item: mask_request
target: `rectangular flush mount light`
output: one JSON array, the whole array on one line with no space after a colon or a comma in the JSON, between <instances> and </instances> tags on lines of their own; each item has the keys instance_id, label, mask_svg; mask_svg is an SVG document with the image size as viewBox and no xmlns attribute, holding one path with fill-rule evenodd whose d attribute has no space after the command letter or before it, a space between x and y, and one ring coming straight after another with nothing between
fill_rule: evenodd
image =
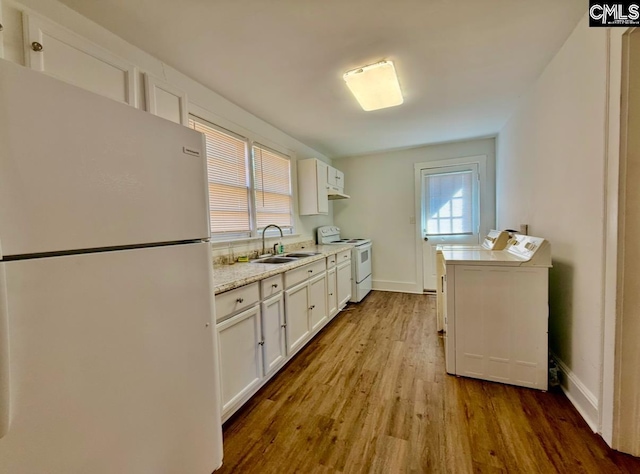
<instances>
[{"instance_id":1,"label":"rectangular flush mount light","mask_svg":"<svg viewBox=\"0 0 640 474\"><path fill-rule=\"evenodd\" d=\"M392 61L382 61L380 62L359 68L346 72L343 77L347 85L362 107L366 111L370 111L399 105L403 103L403 97Z\"/></svg>"}]
</instances>

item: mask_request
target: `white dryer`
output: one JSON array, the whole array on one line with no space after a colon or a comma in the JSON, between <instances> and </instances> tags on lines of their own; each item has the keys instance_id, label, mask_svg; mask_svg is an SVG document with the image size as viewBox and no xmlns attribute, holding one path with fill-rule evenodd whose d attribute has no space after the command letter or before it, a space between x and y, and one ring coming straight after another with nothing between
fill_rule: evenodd
<instances>
[{"instance_id":1,"label":"white dryer","mask_svg":"<svg viewBox=\"0 0 640 474\"><path fill-rule=\"evenodd\" d=\"M550 244L545 239L531 236L514 235L503 251L469 250L442 250L445 271L444 280L444 307L446 371L451 374L546 390L548 375L548 271L551 266Z\"/></svg>"},{"instance_id":2,"label":"white dryer","mask_svg":"<svg viewBox=\"0 0 640 474\"><path fill-rule=\"evenodd\" d=\"M462 251L467 250L482 250L489 251L502 250L506 247L510 234L506 231L490 230L481 245L457 244L438 244L436 247L436 258L437 288L436 292L437 300L437 331L444 331L444 272L444 260L442 254L444 250Z\"/></svg>"}]
</instances>

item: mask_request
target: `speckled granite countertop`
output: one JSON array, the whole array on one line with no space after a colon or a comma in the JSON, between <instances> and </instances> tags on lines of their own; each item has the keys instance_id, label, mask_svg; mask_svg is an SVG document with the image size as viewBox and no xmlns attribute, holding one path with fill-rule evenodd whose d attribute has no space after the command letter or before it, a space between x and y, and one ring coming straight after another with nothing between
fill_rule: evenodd
<instances>
[{"instance_id":1,"label":"speckled granite countertop","mask_svg":"<svg viewBox=\"0 0 640 474\"><path fill-rule=\"evenodd\" d=\"M319 252L320 255L299 259L289 263L279 264L237 263L233 265L214 265L214 289L216 295L220 293L234 289L295 268L327 257L345 250L352 249L352 245L318 245L307 247L300 251L311 252Z\"/></svg>"}]
</instances>

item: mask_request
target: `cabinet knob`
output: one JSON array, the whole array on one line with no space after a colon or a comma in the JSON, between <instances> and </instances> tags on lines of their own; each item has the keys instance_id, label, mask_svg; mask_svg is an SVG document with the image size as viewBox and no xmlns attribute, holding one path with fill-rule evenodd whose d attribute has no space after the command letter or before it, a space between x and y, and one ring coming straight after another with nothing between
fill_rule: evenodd
<instances>
[{"instance_id":1,"label":"cabinet knob","mask_svg":"<svg viewBox=\"0 0 640 474\"><path fill-rule=\"evenodd\" d=\"M278 288L278 284L276 283L277 284L272 284L273 289L274 288Z\"/></svg>"},{"instance_id":2,"label":"cabinet knob","mask_svg":"<svg viewBox=\"0 0 640 474\"><path fill-rule=\"evenodd\" d=\"M308 273L313 273L313 270L308 270Z\"/></svg>"},{"instance_id":3,"label":"cabinet knob","mask_svg":"<svg viewBox=\"0 0 640 474\"><path fill-rule=\"evenodd\" d=\"M31 49L36 52L39 52L43 50L43 45L40 43L35 41L31 43Z\"/></svg>"},{"instance_id":4,"label":"cabinet knob","mask_svg":"<svg viewBox=\"0 0 640 474\"><path fill-rule=\"evenodd\" d=\"M265 345L264 344L264 340L261 341L257 343L260 345L261 346Z\"/></svg>"},{"instance_id":5,"label":"cabinet knob","mask_svg":"<svg viewBox=\"0 0 640 474\"><path fill-rule=\"evenodd\" d=\"M286 324L282 324L281 327L281 328L285 328L288 326Z\"/></svg>"},{"instance_id":6,"label":"cabinet knob","mask_svg":"<svg viewBox=\"0 0 640 474\"><path fill-rule=\"evenodd\" d=\"M312 310L315 308L315 305L312 305L312 307L311 305L309 309Z\"/></svg>"},{"instance_id":7,"label":"cabinet knob","mask_svg":"<svg viewBox=\"0 0 640 474\"><path fill-rule=\"evenodd\" d=\"M244 299L240 297L241 298L237 298L237 303L241 303L245 300Z\"/></svg>"},{"instance_id":8,"label":"cabinet knob","mask_svg":"<svg viewBox=\"0 0 640 474\"><path fill-rule=\"evenodd\" d=\"M333 296L333 293L329 293L330 296Z\"/></svg>"}]
</instances>

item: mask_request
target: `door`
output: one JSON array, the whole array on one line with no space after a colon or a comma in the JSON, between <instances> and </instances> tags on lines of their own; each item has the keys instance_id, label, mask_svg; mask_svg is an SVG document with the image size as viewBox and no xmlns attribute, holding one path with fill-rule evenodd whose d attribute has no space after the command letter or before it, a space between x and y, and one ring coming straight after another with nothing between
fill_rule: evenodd
<instances>
[{"instance_id":1,"label":"door","mask_svg":"<svg viewBox=\"0 0 640 474\"><path fill-rule=\"evenodd\" d=\"M314 278L309 281L309 300L310 322L312 333L318 330L328 321L327 302L327 277L325 271L322 274Z\"/></svg>"},{"instance_id":2,"label":"door","mask_svg":"<svg viewBox=\"0 0 640 474\"><path fill-rule=\"evenodd\" d=\"M432 291L437 290L436 261L435 253L437 244L480 244L480 228L479 175L477 162L459 165L421 169L421 221L423 268L423 285L425 290Z\"/></svg>"},{"instance_id":3,"label":"door","mask_svg":"<svg viewBox=\"0 0 640 474\"><path fill-rule=\"evenodd\" d=\"M0 116L0 246L4 256L201 239L209 237L205 159L202 155L203 137L197 132L8 62L0 60L0 110L5 111Z\"/></svg>"},{"instance_id":4,"label":"door","mask_svg":"<svg viewBox=\"0 0 640 474\"><path fill-rule=\"evenodd\" d=\"M309 312L308 283L306 282L285 291L285 312L287 321L286 326L287 353L291 355L295 351L299 348L309 339L310 335L309 319L308 314Z\"/></svg>"},{"instance_id":5,"label":"door","mask_svg":"<svg viewBox=\"0 0 640 474\"><path fill-rule=\"evenodd\" d=\"M372 265L371 258L371 252L372 244L367 244L355 248L353 254L355 254L355 263L353 260L351 264L355 265L355 270L354 274L356 283L360 283L371 274Z\"/></svg>"},{"instance_id":6,"label":"door","mask_svg":"<svg viewBox=\"0 0 640 474\"><path fill-rule=\"evenodd\" d=\"M337 268L337 281L338 303L338 308L340 309L344 307L350 299L352 294L351 276L351 260L341 263Z\"/></svg>"},{"instance_id":7,"label":"door","mask_svg":"<svg viewBox=\"0 0 640 474\"><path fill-rule=\"evenodd\" d=\"M11 415L9 430L0 439L0 473L76 473L151 472L160 469L166 472L210 472L222 462L222 438L220 422L217 364L218 347L213 324L213 299L211 293L210 245L195 244L4 262L0 263L0 328L9 328L2 339L9 342L10 354L10 376L8 389L11 397L0 410Z\"/></svg>"},{"instance_id":8,"label":"door","mask_svg":"<svg viewBox=\"0 0 640 474\"><path fill-rule=\"evenodd\" d=\"M284 302L283 293L278 294L278 295L261 302L262 336L264 343L262 347L263 352L264 376L272 374L286 359L286 348Z\"/></svg>"},{"instance_id":9,"label":"door","mask_svg":"<svg viewBox=\"0 0 640 474\"><path fill-rule=\"evenodd\" d=\"M336 268L334 267L327 271L327 295L328 307L327 309L329 317L332 318L338 313L337 287L336 286L337 281L336 278Z\"/></svg>"},{"instance_id":10,"label":"door","mask_svg":"<svg viewBox=\"0 0 640 474\"><path fill-rule=\"evenodd\" d=\"M222 399L222 413L223 417L237 406L260 382L262 378L262 341L260 315L260 305L255 306L217 325L220 344L221 385Z\"/></svg>"}]
</instances>

